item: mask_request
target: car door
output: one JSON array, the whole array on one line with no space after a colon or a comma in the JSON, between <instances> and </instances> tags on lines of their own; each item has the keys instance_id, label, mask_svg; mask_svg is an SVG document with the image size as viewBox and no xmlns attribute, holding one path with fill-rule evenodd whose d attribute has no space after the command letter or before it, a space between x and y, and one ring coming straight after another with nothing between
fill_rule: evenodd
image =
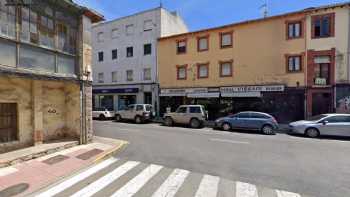
<instances>
[{"instance_id":1,"label":"car door","mask_svg":"<svg viewBox=\"0 0 350 197\"><path fill-rule=\"evenodd\" d=\"M187 123L186 120L185 116L187 112L187 107L183 106L181 107L179 107L174 115L173 119L176 123L180 123L183 124Z\"/></svg>"},{"instance_id":2,"label":"car door","mask_svg":"<svg viewBox=\"0 0 350 197\"><path fill-rule=\"evenodd\" d=\"M261 129L266 120L263 118L265 118L264 115L260 114L261 113L256 113L252 112L251 114L250 112L250 116L247 120L245 124L248 129L253 129L258 130L256 129Z\"/></svg>"},{"instance_id":3,"label":"car door","mask_svg":"<svg viewBox=\"0 0 350 197\"><path fill-rule=\"evenodd\" d=\"M329 135L346 136L350 136L349 127L349 123L347 123L348 117L343 115L337 115L326 118L322 121L321 120L320 131L322 135Z\"/></svg>"},{"instance_id":4,"label":"car door","mask_svg":"<svg viewBox=\"0 0 350 197\"><path fill-rule=\"evenodd\" d=\"M234 116L234 118L232 118L231 122L231 126L234 128L242 129L246 129L248 128L247 126L247 122L250 116L249 112L241 112Z\"/></svg>"},{"instance_id":5,"label":"car door","mask_svg":"<svg viewBox=\"0 0 350 197\"><path fill-rule=\"evenodd\" d=\"M134 111L135 107L135 105L129 105L127 109L125 110L124 115L125 117L122 118L129 119L133 119L132 115Z\"/></svg>"}]
</instances>

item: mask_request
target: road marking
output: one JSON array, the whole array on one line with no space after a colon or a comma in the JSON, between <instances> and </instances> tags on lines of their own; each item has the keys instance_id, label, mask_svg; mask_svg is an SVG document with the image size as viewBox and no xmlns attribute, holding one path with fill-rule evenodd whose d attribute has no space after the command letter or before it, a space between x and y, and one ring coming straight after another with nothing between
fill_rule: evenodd
<instances>
[{"instance_id":1,"label":"road marking","mask_svg":"<svg viewBox=\"0 0 350 197\"><path fill-rule=\"evenodd\" d=\"M186 170L176 169L172 172L172 173L166 180L158 189L152 196L153 197L165 197L163 196L169 197L173 197L181 186L190 172Z\"/></svg>"},{"instance_id":2,"label":"road marking","mask_svg":"<svg viewBox=\"0 0 350 197\"><path fill-rule=\"evenodd\" d=\"M299 194L285 191L277 190L276 189L277 196L280 197L301 197Z\"/></svg>"},{"instance_id":3,"label":"road marking","mask_svg":"<svg viewBox=\"0 0 350 197\"><path fill-rule=\"evenodd\" d=\"M202 180L196 193L195 197L216 197L218 189L218 186L220 178L215 176L205 175L204 175Z\"/></svg>"},{"instance_id":4,"label":"road marking","mask_svg":"<svg viewBox=\"0 0 350 197\"><path fill-rule=\"evenodd\" d=\"M215 138L210 138L211 141L223 142L235 144L250 144L250 142L240 141L229 140L225 139Z\"/></svg>"},{"instance_id":5,"label":"road marking","mask_svg":"<svg viewBox=\"0 0 350 197\"><path fill-rule=\"evenodd\" d=\"M118 159L114 158L109 158L109 159L104 161L93 167L87 170L80 174L78 174L75 176L59 184L40 194L35 197L50 197L55 195L61 192L79 182L85 179L95 173L118 161Z\"/></svg>"},{"instance_id":6,"label":"road marking","mask_svg":"<svg viewBox=\"0 0 350 197\"><path fill-rule=\"evenodd\" d=\"M120 131L134 132L139 132L141 131L136 129L122 128L117 129Z\"/></svg>"},{"instance_id":7,"label":"road marking","mask_svg":"<svg viewBox=\"0 0 350 197\"><path fill-rule=\"evenodd\" d=\"M111 197L130 197L134 195L138 191L155 175L163 168L162 166L151 164L139 174L125 185L119 190L112 195Z\"/></svg>"},{"instance_id":8,"label":"road marking","mask_svg":"<svg viewBox=\"0 0 350 197\"><path fill-rule=\"evenodd\" d=\"M248 183L238 182L236 182L236 196L241 197L258 197L258 194L256 186Z\"/></svg>"},{"instance_id":9,"label":"road marking","mask_svg":"<svg viewBox=\"0 0 350 197\"><path fill-rule=\"evenodd\" d=\"M89 197L93 195L123 175L132 169L140 163L141 162L130 161L128 162L127 162L106 175L102 177L86 187L72 195L71 197Z\"/></svg>"}]
</instances>

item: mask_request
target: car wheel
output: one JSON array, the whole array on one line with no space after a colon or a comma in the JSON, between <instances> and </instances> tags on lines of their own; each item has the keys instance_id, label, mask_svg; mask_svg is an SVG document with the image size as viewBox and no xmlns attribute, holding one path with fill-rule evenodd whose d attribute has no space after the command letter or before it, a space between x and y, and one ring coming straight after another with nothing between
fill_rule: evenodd
<instances>
[{"instance_id":1,"label":"car wheel","mask_svg":"<svg viewBox=\"0 0 350 197\"><path fill-rule=\"evenodd\" d=\"M164 121L164 124L167 126L172 126L173 125L173 121L172 118L168 117L166 117Z\"/></svg>"},{"instance_id":2,"label":"car wheel","mask_svg":"<svg viewBox=\"0 0 350 197\"><path fill-rule=\"evenodd\" d=\"M118 113L115 117L115 120L118 122L120 122L122 119L120 115Z\"/></svg>"},{"instance_id":3,"label":"car wheel","mask_svg":"<svg viewBox=\"0 0 350 197\"><path fill-rule=\"evenodd\" d=\"M231 129L231 125L228 123L223 123L222 126L222 130L226 131L230 131Z\"/></svg>"},{"instance_id":4,"label":"car wheel","mask_svg":"<svg viewBox=\"0 0 350 197\"><path fill-rule=\"evenodd\" d=\"M266 135L270 135L274 134L273 127L270 125L264 125L261 130L262 130L262 133Z\"/></svg>"},{"instance_id":5,"label":"car wheel","mask_svg":"<svg viewBox=\"0 0 350 197\"><path fill-rule=\"evenodd\" d=\"M140 116L136 116L135 119L135 123L140 124L142 123L142 118Z\"/></svg>"},{"instance_id":6,"label":"car wheel","mask_svg":"<svg viewBox=\"0 0 350 197\"><path fill-rule=\"evenodd\" d=\"M310 128L306 130L305 135L311 138L315 138L319 136L320 135L319 131L315 128Z\"/></svg>"},{"instance_id":7,"label":"car wheel","mask_svg":"<svg viewBox=\"0 0 350 197\"><path fill-rule=\"evenodd\" d=\"M100 120L105 120L107 118L102 114L100 114L99 119Z\"/></svg>"},{"instance_id":8,"label":"car wheel","mask_svg":"<svg viewBox=\"0 0 350 197\"><path fill-rule=\"evenodd\" d=\"M190 124L191 128L199 128L201 125L200 121L197 119L191 119Z\"/></svg>"}]
</instances>

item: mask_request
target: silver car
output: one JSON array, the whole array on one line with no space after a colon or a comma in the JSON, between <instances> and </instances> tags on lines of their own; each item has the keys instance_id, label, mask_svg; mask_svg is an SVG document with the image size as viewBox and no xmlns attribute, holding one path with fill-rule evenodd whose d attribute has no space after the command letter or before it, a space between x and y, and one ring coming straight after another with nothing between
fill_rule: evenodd
<instances>
[{"instance_id":1,"label":"silver car","mask_svg":"<svg viewBox=\"0 0 350 197\"><path fill-rule=\"evenodd\" d=\"M290 131L294 133L301 134L303 134L309 137L314 138L315 138L321 135L344 136L350 136L350 114L324 114L316 116L315 116L308 119L309 120L305 120L294 122L289 124Z\"/></svg>"}]
</instances>

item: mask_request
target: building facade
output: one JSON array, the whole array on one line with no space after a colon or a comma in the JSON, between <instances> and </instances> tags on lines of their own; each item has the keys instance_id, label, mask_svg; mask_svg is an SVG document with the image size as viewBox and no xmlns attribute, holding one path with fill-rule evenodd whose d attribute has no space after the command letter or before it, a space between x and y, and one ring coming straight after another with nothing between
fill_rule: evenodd
<instances>
[{"instance_id":1,"label":"building facade","mask_svg":"<svg viewBox=\"0 0 350 197\"><path fill-rule=\"evenodd\" d=\"M281 123L300 119L316 114L336 111L337 107L347 105L343 103L349 102L348 92L349 76L348 50L349 46L349 4L338 4L322 7L309 9L291 13L238 23L204 30L160 38L158 44L158 59L161 94L161 113L169 106L174 109L181 104L204 104L209 112L209 118L214 119L220 116L247 110L256 110L273 114ZM340 99L338 105L334 99Z\"/></svg>"},{"instance_id":2,"label":"building facade","mask_svg":"<svg viewBox=\"0 0 350 197\"><path fill-rule=\"evenodd\" d=\"M67 138L80 140L80 143L86 143L92 139L91 97L92 93L91 58L91 23L103 20L102 16L69 0L59 1L32 1L31 5L19 4L12 4L4 0L0 0L0 153L23 147L29 146L52 140Z\"/></svg>"},{"instance_id":3,"label":"building facade","mask_svg":"<svg viewBox=\"0 0 350 197\"><path fill-rule=\"evenodd\" d=\"M94 75L93 90L94 107L99 108L107 108L111 110L119 110L130 104L140 103L153 104L157 111L159 103L158 98L159 87L158 83L157 50L157 39L162 36L167 36L187 32L187 27L179 15L175 12L170 12L162 8L157 8L96 25L93 28L93 46L94 50L93 59L93 71Z\"/></svg>"}]
</instances>

